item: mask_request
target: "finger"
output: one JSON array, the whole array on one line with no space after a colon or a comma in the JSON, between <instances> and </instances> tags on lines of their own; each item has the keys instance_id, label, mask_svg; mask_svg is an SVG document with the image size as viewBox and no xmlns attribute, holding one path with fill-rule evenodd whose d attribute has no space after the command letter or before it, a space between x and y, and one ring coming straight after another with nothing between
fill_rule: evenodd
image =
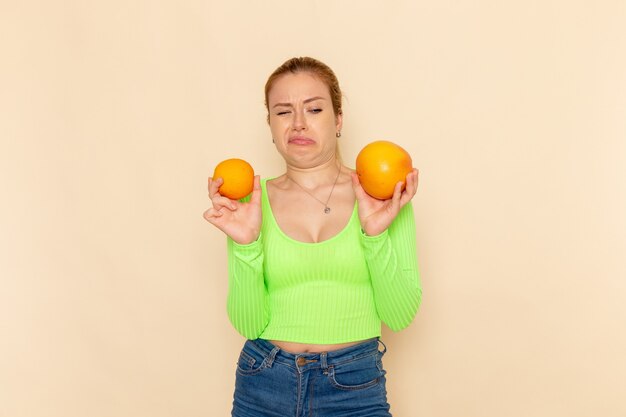
<instances>
[{"instance_id":1,"label":"finger","mask_svg":"<svg viewBox=\"0 0 626 417\"><path fill-rule=\"evenodd\" d=\"M401 200L403 192L402 189L404 184L401 180L395 186L393 195L391 199L391 207L395 213L396 211L400 209L401 204Z\"/></svg>"},{"instance_id":2,"label":"finger","mask_svg":"<svg viewBox=\"0 0 626 417\"><path fill-rule=\"evenodd\" d=\"M212 200L215 194L219 194L219 187L224 183L223 178L219 177L214 179L213 178L209 178L209 196Z\"/></svg>"},{"instance_id":3,"label":"finger","mask_svg":"<svg viewBox=\"0 0 626 417\"><path fill-rule=\"evenodd\" d=\"M212 223L215 218L223 216L222 215L222 213L218 210L214 208L210 208L203 213L203 217L208 221Z\"/></svg>"},{"instance_id":4,"label":"finger","mask_svg":"<svg viewBox=\"0 0 626 417\"><path fill-rule=\"evenodd\" d=\"M417 171L418 170L414 169L407 175L406 182L406 193L410 196L412 197L416 193L417 187Z\"/></svg>"},{"instance_id":5,"label":"finger","mask_svg":"<svg viewBox=\"0 0 626 417\"><path fill-rule=\"evenodd\" d=\"M207 190L208 188L209 197L211 197L212 187L213 182L214 184L214 179L212 177L208 177L208 185Z\"/></svg>"},{"instance_id":6,"label":"finger","mask_svg":"<svg viewBox=\"0 0 626 417\"><path fill-rule=\"evenodd\" d=\"M413 168L413 178L415 191L417 191L418 186L419 174L419 170L415 168Z\"/></svg>"},{"instance_id":7,"label":"finger","mask_svg":"<svg viewBox=\"0 0 626 417\"><path fill-rule=\"evenodd\" d=\"M226 208L232 211L236 210L238 208L237 207L234 201L226 197L222 196L218 193L216 193L211 200L212 203L214 208L218 210L221 210L222 208Z\"/></svg>"},{"instance_id":8,"label":"finger","mask_svg":"<svg viewBox=\"0 0 626 417\"><path fill-rule=\"evenodd\" d=\"M366 195L367 194L361 185L358 176L359 175L354 172L350 173L351 177L353 190L354 190L357 200L362 200Z\"/></svg>"},{"instance_id":9,"label":"finger","mask_svg":"<svg viewBox=\"0 0 626 417\"><path fill-rule=\"evenodd\" d=\"M250 203L257 205L261 205L261 196L262 192L260 184L260 177L261 176L258 175L254 176L254 178L253 189L251 197Z\"/></svg>"},{"instance_id":10,"label":"finger","mask_svg":"<svg viewBox=\"0 0 626 417\"><path fill-rule=\"evenodd\" d=\"M407 184L405 190L402 194L401 203L400 201L401 208L412 199L416 193L417 189L417 184L418 172L415 168L412 172L407 175Z\"/></svg>"},{"instance_id":11,"label":"finger","mask_svg":"<svg viewBox=\"0 0 626 417\"><path fill-rule=\"evenodd\" d=\"M222 196L219 192L219 187L224 183L223 178L219 177L215 179L209 178L209 196L211 200L214 207L219 211L223 206L231 210L231 211L236 210L236 206L232 200L226 197Z\"/></svg>"}]
</instances>

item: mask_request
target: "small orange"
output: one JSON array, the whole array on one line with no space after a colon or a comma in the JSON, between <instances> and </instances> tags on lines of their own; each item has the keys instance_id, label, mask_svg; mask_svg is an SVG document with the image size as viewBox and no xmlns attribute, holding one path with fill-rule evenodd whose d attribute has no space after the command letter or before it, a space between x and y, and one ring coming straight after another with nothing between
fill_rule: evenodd
<instances>
[{"instance_id":1,"label":"small orange","mask_svg":"<svg viewBox=\"0 0 626 417\"><path fill-rule=\"evenodd\" d=\"M254 171L251 165L242 159L232 158L220 162L215 168L213 179L222 178L224 181L218 190L221 195L234 200L240 199L250 194L253 189L254 175Z\"/></svg>"},{"instance_id":2,"label":"small orange","mask_svg":"<svg viewBox=\"0 0 626 417\"><path fill-rule=\"evenodd\" d=\"M392 198L396 183L403 181L403 190L406 185L406 177L412 170L412 160L408 152L401 147L389 141L376 141L367 145L361 150L356 159L356 172L363 188L370 196L382 200Z\"/></svg>"}]
</instances>

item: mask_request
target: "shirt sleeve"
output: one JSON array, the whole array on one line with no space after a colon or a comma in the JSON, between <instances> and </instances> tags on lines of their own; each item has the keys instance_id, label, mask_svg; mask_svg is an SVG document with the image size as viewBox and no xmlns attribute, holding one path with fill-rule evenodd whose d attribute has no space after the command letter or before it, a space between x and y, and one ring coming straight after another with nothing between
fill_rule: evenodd
<instances>
[{"instance_id":1,"label":"shirt sleeve","mask_svg":"<svg viewBox=\"0 0 626 417\"><path fill-rule=\"evenodd\" d=\"M227 309L228 316L232 324L238 332L248 339L257 339L268 324L269 314L267 289L265 285L263 270L263 263L264 257L262 240L260 236L256 241L246 245L241 245L227 237L228 271L228 286Z\"/></svg>"},{"instance_id":2,"label":"shirt sleeve","mask_svg":"<svg viewBox=\"0 0 626 417\"><path fill-rule=\"evenodd\" d=\"M398 331L408 326L414 318L421 303L422 292L418 267L416 248L416 231L412 205L410 201L400 211L388 229L376 236L368 236L361 233L361 241L369 271L374 292L375 304L379 317L392 331Z\"/></svg>"}]
</instances>

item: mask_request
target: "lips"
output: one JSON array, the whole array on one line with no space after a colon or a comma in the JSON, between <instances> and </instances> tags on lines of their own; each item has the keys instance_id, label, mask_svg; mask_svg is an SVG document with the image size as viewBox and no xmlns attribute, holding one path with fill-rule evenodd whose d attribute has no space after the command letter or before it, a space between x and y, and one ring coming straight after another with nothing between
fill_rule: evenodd
<instances>
[{"instance_id":1,"label":"lips","mask_svg":"<svg viewBox=\"0 0 626 417\"><path fill-rule=\"evenodd\" d=\"M311 145L315 143L315 141L309 138L302 136L297 136L290 138L288 142L291 144L298 145Z\"/></svg>"}]
</instances>

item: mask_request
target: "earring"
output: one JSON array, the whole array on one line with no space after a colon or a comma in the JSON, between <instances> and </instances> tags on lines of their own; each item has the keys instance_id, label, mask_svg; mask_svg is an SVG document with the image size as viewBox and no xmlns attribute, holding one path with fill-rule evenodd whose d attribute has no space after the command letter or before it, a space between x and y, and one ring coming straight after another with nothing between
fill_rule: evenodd
<instances>
[{"instance_id":1,"label":"earring","mask_svg":"<svg viewBox=\"0 0 626 417\"><path fill-rule=\"evenodd\" d=\"M336 137L339 138L341 137L341 131L339 131L336 133Z\"/></svg>"}]
</instances>

